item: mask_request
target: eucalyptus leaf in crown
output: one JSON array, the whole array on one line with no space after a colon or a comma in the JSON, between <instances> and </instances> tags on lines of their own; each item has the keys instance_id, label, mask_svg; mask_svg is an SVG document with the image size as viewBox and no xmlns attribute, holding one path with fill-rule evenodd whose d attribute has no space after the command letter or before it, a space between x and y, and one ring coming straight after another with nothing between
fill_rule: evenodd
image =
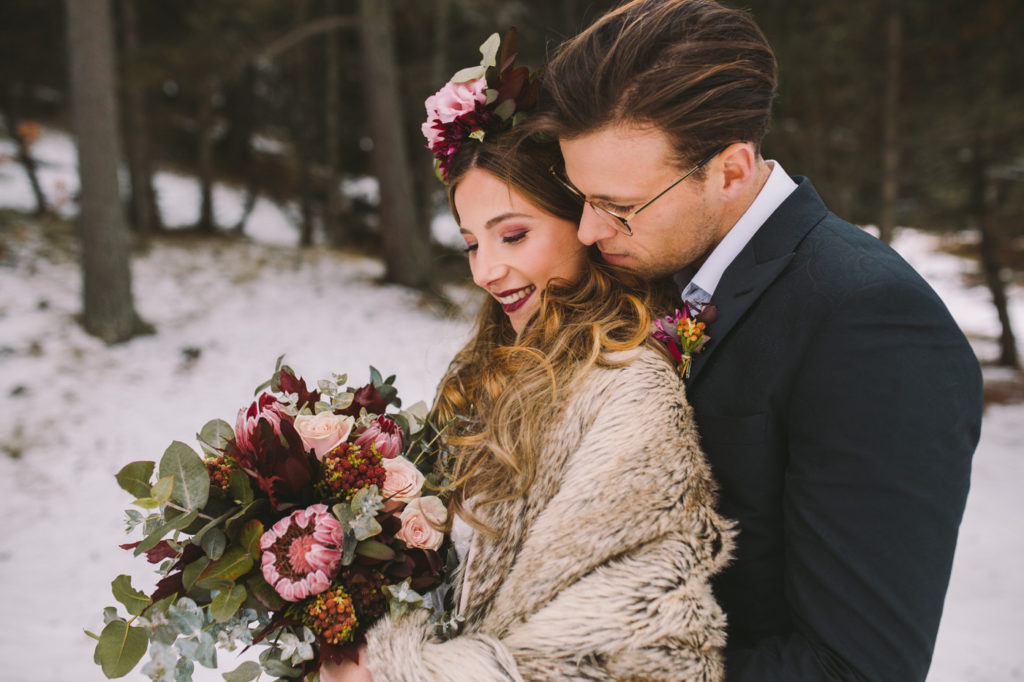
<instances>
[{"instance_id":1,"label":"eucalyptus leaf in crown","mask_svg":"<svg viewBox=\"0 0 1024 682\"><path fill-rule=\"evenodd\" d=\"M357 389L343 388L348 377L336 374L311 388L279 359L272 378L256 390L256 401L239 411L234 427L219 419L208 422L197 435L202 455L181 441L170 444L160 461L129 462L115 477L138 509L127 510L129 532L142 530L143 539L122 546L158 566L155 588L147 592L135 588L127 574L113 578L112 594L122 608L106 607L94 655L107 678L121 677L133 670L148 650L150 657L140 670L155 681L189 681L196 664L217 668L217 651L262 646L258 661L246 661L223 676L230 680L252 680L264 672L276 678L299 679L316 674L322 661L352 657L367 628L386 613L400 614L423 603L421 593L439 586L451 570L450 539L438 530L446 518L440 434L421 403L402 413L393 376L385 378L371 366L371 381Z\"/></svg>"},{"instance_id":2,"label":"eucalyptus leaf in crown","mask_svg":"<svg viewBox=\"0 0 1024 682\"><path fill-rule=\"evenodd\" d=\"M471 140L483 141L487 135L507 129L519 124L537 103L544 67L532 72L525 66L516 67L515 62L518 52L518 36L515 28L510 28L502 40L495 32L480 47L482 58L478 66L465 68L455 73L448 83L425 101L427 119L422 125L422 131L435 158L435 173L442 182L448 183L448 169L451 159L461 146Z\"/></svg>"}]
</instances>

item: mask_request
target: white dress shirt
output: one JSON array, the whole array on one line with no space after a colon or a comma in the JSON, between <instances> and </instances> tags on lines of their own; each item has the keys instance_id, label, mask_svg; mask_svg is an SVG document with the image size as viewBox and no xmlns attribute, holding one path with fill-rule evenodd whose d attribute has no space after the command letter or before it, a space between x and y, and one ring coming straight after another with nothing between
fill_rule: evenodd
<instances>
[{"instance_id":1,"label":"white dress shirt","mask_svg":"<svg viewBox=\"0 0 1024 682\"><path fill-rule=\"evenodd\" d=\"M763 224L797 187L796 183L792 180L777 161L767 160L771 170L769 177L752 203L712 252L686 285L682 287L681 299L697 304L699 310L712 297L724 272Z\"/></svg>"}]
</instances>

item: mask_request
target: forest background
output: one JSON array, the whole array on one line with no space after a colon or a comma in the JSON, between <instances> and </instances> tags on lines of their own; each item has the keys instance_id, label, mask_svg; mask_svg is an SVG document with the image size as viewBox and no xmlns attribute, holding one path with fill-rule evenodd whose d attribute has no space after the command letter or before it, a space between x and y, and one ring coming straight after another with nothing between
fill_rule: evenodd
<instances>
[{"instance_id":1,"label":"forest background","mask_svg":"<svg viewBox=\"0 0 1024 682\"><path fill-rule=\"evenodd\" d=\"M383 254L388 281L432 291L449 273L450 254L431 241L429 223L445 204L420 133L424 100L457 69L477 62L477 47L489 33L515 25L520 31L521 63L539 65L563 41L616 3L603 0L5 0L0 6L0 114L33 186L39 213L49 209L38 181L31 148L42 124L77 130L82 172L83 306L85 328L108 341L123 340L147 328L132 309L127 254L164 230L152 179L158 168L174 168L199 178L200 204L195 232L243 236L249 210L233 225L216 225L213 186L224 181L245 189L247 210L261 197L297 206L295 225L301 245L320 244ZM973 230L980 265L1003 327L996 363L1019 366L1005 289L1024 264L1020 242L1024 232L1024 93L1018 82L1024 70L1024 5L1016 0L864 0L748 0L740 5L751 12L776 50L780 66L779 95L763 152L794 173L810 176L832 211L857 223L875 225L886 242L897 223L934 231ZM376 177L380 188L373 202L340 191L346 178ZM126 193L111 178L120 159L127 173ZM128 199L124 212L117 210L118 195Z\"/></svg>"}]
</instances>

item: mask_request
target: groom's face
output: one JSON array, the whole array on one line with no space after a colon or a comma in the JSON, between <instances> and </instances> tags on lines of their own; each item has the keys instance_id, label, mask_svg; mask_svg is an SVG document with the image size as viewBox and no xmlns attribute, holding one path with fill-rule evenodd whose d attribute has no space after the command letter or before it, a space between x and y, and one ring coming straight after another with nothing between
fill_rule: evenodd
<instances>
[{"instance_id":1,"label":"groom's face","mask_svg":"<svg viewBox=\"0 0 1024 682\"><path fill-rule=\"evenodd\" d=\"M601 216L590 206L584 206L577 237L586 245L596 244L605 260L651 278L669 275L691 264L702 262L725 234L721 228L723 207L720 198L707 188L716 171L716 158L706 165L704 180L691 176L664 194L629 221L632 237L616 229L605 216ZM587 135L560 141L567 178L590 201L621 215L627 215L663 191L691 169L677 166L668 137L657 128L616 125Z\"/></svg>"}]
</instances>

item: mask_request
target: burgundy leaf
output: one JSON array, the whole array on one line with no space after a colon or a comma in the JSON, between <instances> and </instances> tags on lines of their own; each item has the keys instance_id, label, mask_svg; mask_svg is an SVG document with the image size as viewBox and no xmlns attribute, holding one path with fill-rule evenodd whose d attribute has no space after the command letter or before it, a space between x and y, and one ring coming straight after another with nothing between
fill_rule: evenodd
<instances>
[{"instance_id":1,"label":"burgundy leaf","mask_svg":"<svg viewBox=\"0 0 1024 682\"><path fill-rule=\"evenodd\" d=\"M297 377L286 369L280 369L279 382L281 392L286 393L294 393L298 395L298 401L297 408L301 410L305 406L313 409L316 402L320 400L320 394L318 390L309 391L308 387L303 379Z\"/></svg>"}]
</instances>

